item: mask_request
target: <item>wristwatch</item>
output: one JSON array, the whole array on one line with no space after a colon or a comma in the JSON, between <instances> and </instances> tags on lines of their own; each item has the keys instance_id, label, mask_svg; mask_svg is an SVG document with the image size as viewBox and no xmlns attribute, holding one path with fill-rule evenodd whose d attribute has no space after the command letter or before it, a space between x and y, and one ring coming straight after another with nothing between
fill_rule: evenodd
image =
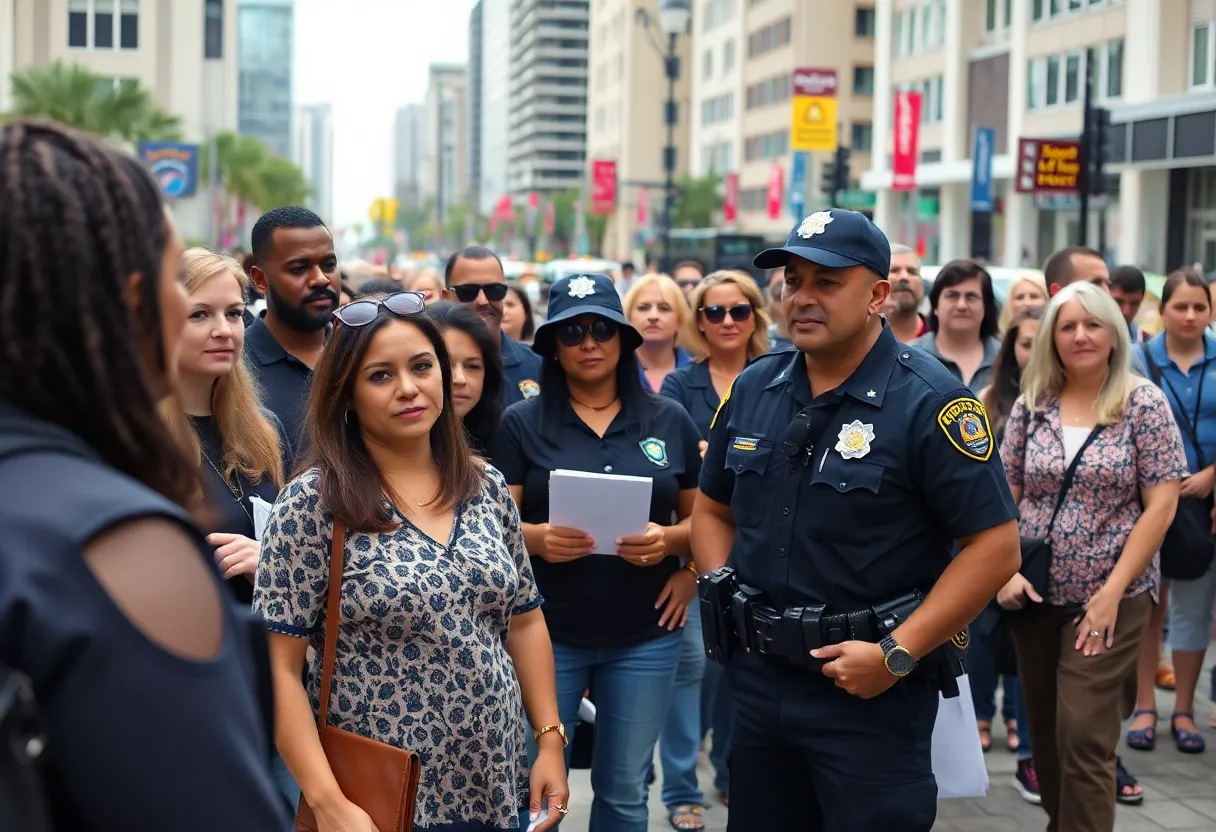
<instances>
[{"instance_id":1,"label":"wristwatch","mask_svg":"<svg viewBox=\"0 0 1216 832\"><path fill-rule=\"evenodd\" d=\"M916 668L917 663L907 649L897 643L892 636L889 635L880 640L879 645L883 652L885 664L889 672L898 678L903 678L909 675Z\"/></svg>"},{"instance_id":2,"label":"wristwatch","mask_svg":"<svg viewBox=\"0 0 1216 832\"><path fill-rule=\"evenodd\" d=\"M564 724L559 724L547 726L533 731L534 742L539 742L540 737L551 732L556 732L562 739L564 749L568 744L568 740Z\"/></svg>"}]
</instances>

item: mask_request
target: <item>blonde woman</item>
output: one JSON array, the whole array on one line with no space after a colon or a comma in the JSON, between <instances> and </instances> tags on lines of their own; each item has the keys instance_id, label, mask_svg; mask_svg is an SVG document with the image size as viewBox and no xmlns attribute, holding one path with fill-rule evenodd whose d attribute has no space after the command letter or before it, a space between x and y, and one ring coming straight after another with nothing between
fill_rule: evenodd
<instances>
[{"instance_id":1,"label":"blonde woman","mask_svg":"<svg viewBox=\"0 0 1216 832\"><path fill-rule=\"evenodd\" d=\"M169 400L162 410L174 433L185 444L200 467L215 521L206 540L215 550L215 558L222 576L242 605L251 603L260 546L258 541L262 517L269 511L285 481L283 450L287 446L280 421L271 413L261 408L258 393L242 359L244 301L248 278L235 260L195 247L183 255L182 281L188 297L188 313L177 364L179 383L176 402Z\"/></svg>"},{"instance_id":2,"label":"blonde woman","mask_svg":"<svg viewBox=\"0 0 1216 832\"><path fill-rule=\"evenodd\" d=\"M642 344L636 352L644 387L652 392L658 391L669 373L688 364L693 359L684 346L691 315L689 305L676 282L667 275L644 275L636 281L626 294L623 301L624 312L631 325L642 335Z\"/></svg>"},{"instance_id":3,"label":"blonde woman","mask_svg":"<svg viewBox=\"0 0 1216 832\"><path fill-rule=\"evenodd\" d=\"M1026 273L1019 276L1010 287L1006 302L999 318L998 327L1000 333L1006 332L1013 318L1016 314L1028 309L1045 307L1049 299L1048 292L1044 279L1039 275L1032 273Z\"/></svg>"},{"instance_id":4,"label":"blonde woman","mask_svg":"<svg viewBox=\"0 0 1216 832\"><path fill-rule=\"evenodd\" d=\"M1117 305L1110 296L1089 283L1074 283L1060 290L1047 306L1022 379L1022 391L1007 420L1001 453L1014 498L1019 501L1021 538L1049 539L1052 554L1046 585L1035 588L1023 574L1015 575L996 597L1003 608L1022 611L1013 620L1013 634L1043 804L1057 832L1113 830L1116 794L1116 749L1124 713L1126 682L1136 667L1141 641L1158 595L1159 573L1156 554L1175 512L1181 480L1189 474L1183 444L1163 392L1129 371L1130 337ZM1066 470L1075 460L1074 478L1057 509Z\"/></svg>"}]
</instances>

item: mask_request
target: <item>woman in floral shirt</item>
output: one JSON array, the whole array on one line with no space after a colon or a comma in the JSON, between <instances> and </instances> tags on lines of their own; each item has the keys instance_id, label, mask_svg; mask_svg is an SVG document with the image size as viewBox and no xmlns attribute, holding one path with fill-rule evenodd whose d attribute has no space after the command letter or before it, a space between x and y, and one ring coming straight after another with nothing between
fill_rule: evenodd
<instances>
[{"instance_id":1,"label":"woman in floral shirt","mask_svg":"<svg viewBox=\"0 0 1216 832\"><path fill-rule=\"evenodd\" d=\"M1135 669L1141 642L1159 587L1157 551L1176 510L1180 481L1189 474L1180 436L1163 393L1128 370L1130 340L1115 301L1091 284L1081 282L1062 289L1048 306L1022 380L1022 393L1009 416L1001 451L1010 485L1021 512L1020 533L1024 539L1045 536L1066 468L1080 450L1077 473L1051 530L1052 563L1045 597L1040 597L1021 574L1015 576L996 598L1004 608L1026 610L1014 618L1013 630L1044 807L1057 831L1114 829L1115 753L1125 709L1125 682ZM1083 446L1097 424L1103 427L1087 448Z\"/></svg>"}]
</instances>

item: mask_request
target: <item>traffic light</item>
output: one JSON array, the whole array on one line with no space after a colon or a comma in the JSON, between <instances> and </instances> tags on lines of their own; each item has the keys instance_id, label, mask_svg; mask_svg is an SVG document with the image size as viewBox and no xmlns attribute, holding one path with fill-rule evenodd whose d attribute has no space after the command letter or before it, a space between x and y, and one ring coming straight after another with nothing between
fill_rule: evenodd
<instances>
[{"instance_id":1,"label":"traffic light","mask_svg":"<svg viewBox=\"0 0 1216 832\"><path fill-rule=\"evenodd\" d=\"M851 149L843 146L838 146L832 159L824 164L820 179L821 190L831 205L835 205L841 192L847 190L850 172L849 168L851 153Z\"/></svg>"},{"instance_id":2,"label":"traffic light","mask_svg":"<svg viewBox=\"0 0 1216 832\"><path fill-rule=\"evenodd\" d=\"M1104 195L1107 190L1105 163L1111 160L1111 146L1112 134L1109 108L1095 108L1091 114L1090 145L1087 149L1090 168L1090 194L1095 195Z\"/></svg>"}]
</instances>

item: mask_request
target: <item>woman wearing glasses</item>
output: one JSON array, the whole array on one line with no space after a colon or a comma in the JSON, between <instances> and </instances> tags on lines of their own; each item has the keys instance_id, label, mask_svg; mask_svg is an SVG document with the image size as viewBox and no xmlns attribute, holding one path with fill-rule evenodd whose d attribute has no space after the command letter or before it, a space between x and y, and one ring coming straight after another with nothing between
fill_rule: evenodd
<instances>
[{"instance_id":1,"label":"woman wearing glasses","mask_svg":"<svg viewBox=\"0 0 1216 832\"><path fill-rule=\"evenodd\" d=\"M539 585L546 598L545 614L553 637L561 721L572 729L583 692L593 687L597 714L591 777L594 793L589 832L646 832L648 820L645 778L666 712L682 644L681 627L695 593L695 576L681 561L689 555L688 524L700 469L697 429L686 412L672 401L650 395L642 387L635 353L643 338L627 321L611 278L596 274L563 278L551 288L548 321L537 330L533 349L544 358L540 396L508 408L491 454L520 506L524 535ZM549 524L549 477L556 468L652 479L649 523L635 535L616 540L593 540L583 531Z\"/></svg>"},{"instance_id":2,"label":"woman wearing glasses","mask_svg":"<svg viewBox=\"0 0 1216 832\"><path fill-rule=\"evenodd\" d=\"M996 303L990 276L981 266L966 260L956 260L944 265L934 280L929 297L931 309L928 322L931 331L912 342L935 356L964 384L977 392L987 387L991 382L1000 343L997 337L1000 311Z\"/></svg>"},{"instance_id":3,"label":"woman wearing glasses","mask_svg":"<svg viewBox=\"0 0 1216 832\"><path fill-rule=\"evenodd\" d=\"M690 302L694 311L694 336L688 339L689 350L700 359L668 375L662 384L661 394L680 403L692 417L704 448L709 428L722 396L749 361L768 351L768 316L757 283L746 273L717 270L691 291ZM728 793L727 745L730 731L729 709L720 665L706 666L697 605L691 605L685 630L684 647L660 743L660 758L663 769L663 802L676 829L702 829L704 824L698 816L704 798L697 784L696 766L702 738L712 725L714 736L711 760L716 769L715 787L723 797Z\"/></svg>"},{"instance_id":4,"label":"woman wearing glasses","mask_svg":"<svg viewBox=\"0 0 1216 832\"><path fill-rule=\"evenodd\" d=\"M315 730L324 630L339 623L325 620L329 554L335 517L348 527L341 592L343 612L334 677L339 694L328 703L329 724L379 741L418 751L424 764L414 823L421 829L467 832L526 827L547 799L550 816L538 829L551 829L565 812L568 795L562 757L564 738L557 715L552 654L515 507L501 474L471 455L452 400L450 359L441 333L425 313L421 294L399 293L380 300L359 300L334 312L338 322L316 367L308 420L312 443L307 470L287 486L275 507L265 535L253 603L270 628L279 749L318 818L321 831L368 832L373 828L365 813L341 794ZM525 737L528 718L537 729L539 750L529 781ZM307 692L300 680L308 645L315 649Z\"/></svg>"}]
</instances>

